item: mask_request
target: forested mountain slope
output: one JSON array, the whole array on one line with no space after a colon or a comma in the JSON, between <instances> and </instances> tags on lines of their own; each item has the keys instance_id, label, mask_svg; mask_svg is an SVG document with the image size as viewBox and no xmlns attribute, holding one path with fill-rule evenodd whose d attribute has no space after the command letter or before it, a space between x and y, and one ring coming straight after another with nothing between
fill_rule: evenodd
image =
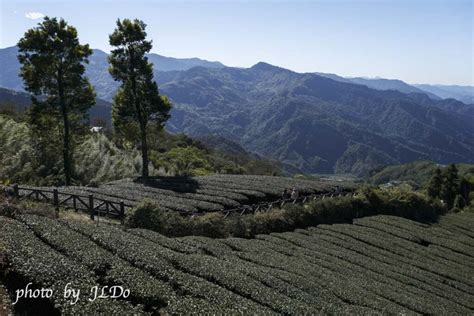
<instances>
[{"instance_id":1,"label":"forested mountain slope","mask_svg":"<svg viewBox=\"0 0 474 316\"><path fill-rule=\"evenodd\" d=\"M174 105L167 127L171 132L180 132L199 137L210 135L223 137L242 146L247 150L282 162L309 173L350 173L362 175L379 166L421 160L431 160L439 163L462 162L474 162L474 107L452 99L434 100L425 94L416 91L406 94L392 90L377 90L335 78L331 79L312 73L298 73L264 63L259 63L250 68L234 68L202 61L203 67L186 68L196 64L183 62L177 70L163 72L155 66L155 77L158 81L162 93L169 96ZM98 97L110 101L116 90L117 86L108 73L107 55L103 52L95 50L87 67L87 74L95 87ZM16 58L12 48L1 50L2 65L7 65L2 71L0 86L5 85L5 80L10 80L9 86L18 88L14 74ZM158 57L149 55L152 60Z\"/></svg>"},{"instance_id":2,"label":"forested mountain slope","mask_svg":"<svg viewBox=\"0 0 474 316\"><path fill-rule=\"evenodd\" d=\"M307 172L347 172L362 174L377 166L423 159L445 163L455 161L472 161L474 154L474 126L470 117L471 107L460 103L460 108L450 106L453 100L434 101L424 95L416 94L407 95L396 91L381 91L354 84L339 82L313 74L301 74L263 63L247 69L228 68L212 69L199 67L183 72L166 73L158 77L163 92L171 97L175 105L173 116L169 124L170 130L181 131L193 135L217 134L238 142L253 151L293 165ZM460 114L460 110L470 115Z\"/></svg>"}]
</instances>

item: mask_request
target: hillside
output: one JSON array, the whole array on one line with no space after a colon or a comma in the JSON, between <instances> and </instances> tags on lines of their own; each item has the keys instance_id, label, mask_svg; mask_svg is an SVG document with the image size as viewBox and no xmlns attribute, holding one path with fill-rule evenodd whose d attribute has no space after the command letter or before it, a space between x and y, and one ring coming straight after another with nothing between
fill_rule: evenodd
<instances>
[{"instance_id":1,"label":"hillside","mask_svg":"<svg viewBox=\"0 0 474 316\"><path fill-rule=\"evenodd\" d=\"M378 90L336 78L331 79L312 73L297 73L261 62L250 68L221 67L217 64L200 63L205 67L194 67L187 70L161 71L155 68L155 75L162 93L170 97L174 105L166 128L173 133L184 133L193 137L222 137L241 146L246 150L283 163L287 171L301 170L306 173L351 173L357 175L367 175L370 170L386 165L405 163L417 160L429 160L444 164L452 162L474 162L474 105L467 105L453 99L434 100L416 89L407 94L392 90ZM86 71L100 98L110 101L117 86L107 72L106 53L95 50ZM17 63L11 48L1 50L2 61L6 57L8 67L2 69L2 80L9 78L12 87L16 87L15 78L3 75L3 73L15 73L11 69ZM192 65L184 61L181 70ZM99 113L107 113L108 108L104 108Z\"/></svg>"},{"instance_id":2,"label":"hillside","mask_svg":"<svg viewBox=\"0 0 474 316\"><path fill-rule=\"evenodd\" d=\"M217 134L240 143L247 149L294 166L310 173L329 173L333 172L363 174L378 166L424 159L445 163L449 162L472 161L474 145L474 128L471 118L452 109L442 100L429 103L430 98L423 99L418 95L408 95L395 91L382 91L370 89L365 86L339 82L313 74L300 74L263 63L247 69L225 68L219 69L194 68L185 72L178 72L158 77L163 92L171 97L175 105L173 116L168 125L169 130L184 132L191 135ZM471 107L464 105L463 111L470 113Z\"/></svg>"},{"instance_id":3,"label":"hillside","mask_svg":"<svg viewBox=\"0 0 474 316\"><path fill-rule=\"evenodd\" d=\"M450 99L454 99L465 104L474 104L474 86L444 85L416 84L409 84L401 80L394 79L376 78L352 77L342 77L335 74L327 73L315 73L317 74L341 82L361 84L373 89L382 90L393 90L408 94L413 93L426 95L433 100Z\"/></svg>"},{"instance_id":4,"label":"hillside","mask_svg":"<svg viewBox=\"0 0 474 316\"><path fill-rule=\"evenodd\" d=\"M426 92L421 89L419 89L400 80L393 79L375 78L371 78L369 79L360 77L348 78L353 83L362 84L374 89L381 90L394 90L399 91L406 94L413 93L425 93L431 98L436 100L441 98L431 93Z\"/></svg>"},{"instance_id":5,"label":"hillside","mask_svg":"<svg viewBox=\"0 0 474 316\"><path fill-rule=\"evenodd\" d=\"M2 88L0 88L0 113L19 114L23 114L32 104L30 95L28 93ZM110 124L111 122L111 109L112 105L108 102L101 99L97 98L94 106L90 108L89 113L89 117L91 122L99 118L103 119Z\"/></svg>"},{"instance_id":6,"label":"hillside","mask_svg":"<svg viewBox=\"0 0 474 316\"><path fill-rule=\"evenodd\" d=\"M429 92L418 88L403 81L395 79L375 78L351 77L342 77L335 74L325 73L315 73L317 74L337 81L349 83L353 83L367 86L367 87L378 90L393 90L401 92L406 94L415 93L421 93L425 94L434 100L442 99L437 95Z\"/></svg>"},{"instance_id":7,"label":"hillside","mask_svg":"<svg viewBox=\"0 0 474 316\"><path fill-rule=\"evenodd\" d=\"M107 53L97 49L94 49L92 54L89 59L89 63L86 67L86 76L88 76L96 88L98 98L110 101L118 86L111 77L108 72L108 66ZM0 71L0 87L2 87L18 91L23 91L23 84L21 79L18 75L20 69L20 65L17 59L18 50L16 46L0 49L0 63L3 67ZM182 58L182 59L163 56L156 54L147 54L147 56L154 65L154 69L157 71L187 70L193 67L199 66L213 68L221 68L225 66L219 62L213 62L196 58Z\"/></svg>"},{"instance_id":8,"label":"hillside","mask_svg":"<svg viewBox=\"0 0 474 316\"><path fill-rule=\"evenodd\" d=\"M474 104L474 87L472 86L445 85L438 85L418 84L414 84L414 86L425 91L435 94L442 98L452 98L460 101L467 104Z\"/></svg>"},{"instance_id":9,"label":"hillside","mask_svg":"<svg viewBox=\"0 0 474 316\"><path fill-rule=\"evenodd\" d=\"M323 181L312 181L273 176L237 175L216 175L189 177L152 177L148 179L137 178L130 178L117 180L106 183L99 187L65 186L56 188L60 194L77 194L85 196L91 194L100 199L124 202L127 209L138 206L144 200L155 203L161 210L178 212L184 216L212 212L240 212L242 207L255 204L272 202L280 199L284 189L297 187L300 197L333 192L335 187L339 184L342 194L342 189L354 189L355 185L349 182ZM32 187L20 186L19 195L26 195ZM51 191L52 187L34 188ZM70 201L69 206L74 202ZM50 198L52 194L47 194ZM280 204L275 202L275 206Z\"/></svg>"},{"instance_id":10,"label":"hillside","mask_svg":"<svg viewBox=\"0 0 474 316\"><path fill-rule=\"evenodd\" d=\"M392 181L411 181L415 183L419 186L423 186L427 183L434 173L434 171L437 167L444 168L444 166L441 166L433 162L425 161L417 161L401 165L387 166L371 172L369 179L370 182L374 184L383 184ZM460 176L474 176L474 164L462 164L457 164Z\"/></svg>"},{"instance_id":11,"label":"hillside","mask_svg":"<svg viewBox=\"0 0 474 316\"><path fill-rule=\"evenodd\" d=\"M151 175L172 176L206 175L211 173L232 174L255 174L274 175L283 173L281 164L244 151L237 154L223 151L181 134L176 135L163 131L150 134L150 161ZM18 183L34 185L57 185L62 182L63 174L60 147L47 146L55 143L56 138L48 138L46 145L36 147L37 142L23 116L17 118L9 113L3 115L0 109L0 176L0 183ZM87 132L76 139L74 158L76 162L74 179L77 185L97 185L113 180L140 175L141 165L140 153L135 146L124 146L106 130L104 133L93 133Z\"/></svg>"},{"instance_id":12,"label":"hillside","mask_svg":"<svg viewBox=\"0 0 474 316\"><path fill-rule=\"evenodd\" d=\"M19 215L16 220L0 216L0 282L5 284L10 294L31 282L37 287L53 288L53 297L33 303L21 299L15 307L17 312L54 313L100 313L169 314L208 313L281 314L293 315L310 314L415 314L470 314L474 308L474 285L472 281L474 249L474 217L470 213L445 215L436 223L428 225L393 216L377 216L354 220L354 224L321 225L292 232L259 235L254 239L229 238L225 239L214 239L199 237L168 238L151 231L140 229L124 230L115 226L104 224L99 225L75 220L57 220L31 215ZM82 294L74 306L62 296L65 284L72 281L75 289L81 289L81 293L89 293L92 286L116 284L130 290L131 295L124 299L87 301L88 295ZM35 262L31 266L24 262Z\"/></svg>"}]
</instances>

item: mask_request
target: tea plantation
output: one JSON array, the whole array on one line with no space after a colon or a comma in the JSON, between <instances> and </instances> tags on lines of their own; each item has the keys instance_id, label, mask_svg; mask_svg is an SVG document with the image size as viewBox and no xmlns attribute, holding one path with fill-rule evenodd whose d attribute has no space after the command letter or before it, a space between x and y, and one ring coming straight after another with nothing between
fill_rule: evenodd
<instances>
[{"instance_id":1,"label":"tea plantation","mask_svg":"<svg viewBox=\"0 0 474 316\"><path fill-rule=\"evenodd\" d=\"M32 215L19 215L14 219L0 216L0 268L2 280L14 300L14 290L23 288L31 281L33 288L51 288L55 293L51 298L40 300L21 300L16 307L21 311L33 310L35 314L163 314L284 314L291 315L314 314L473 314L474 307L474 213L461 213L442 216L437 223L428 225L398 217L380 215L353 220L353 224L320 225L316 227L289 232L258 235L253 239L230 238L220 239L192 236L177 238L168 238L152 231L140 229L124 229L120 226L69 219L58 220ZM120 285L130 290L130 296L119 300L103 298L90 303L85 294L74 306L62 296L64 286L70 282L83 293L89 293L92 286ZM242 196L249 196L252 191L263 192L250 185L231 188L223 176L221 189L242 190ZM198 189L195 196L218 190L214 184L208 184ZM111 192L128 182L116 182L105 187ZM142 184L133 184L137 195Z\"/></svg>"},{"instance_id":2,"label":"tea plantation","mask_svg":"<svg viewBox=\"0 0 474 316\"><path fill-rule=\"evenodd\" d=\"M284 189L290 189L295 188L300 196L329 192L333 191L337 185L342 189L349 189L354 188L354 183L331 181L315 181L296 179L285 177L238 175L211 175L209 176L187 177L154 177L145 179L141 178L133 179L129 178L110 182L97 188L80 186L58 187L59 193L74 194L85 196L92 194L94 198L117 202L123 201L128 208L134 207L145 199L150 200L165 211L177 211L183 214L204 213L234 209L244 205L249 205L272 201L279 199ZM52 187L22 187L27 188L43 189L51 194ZM20 189L20 195L28 192Z\"/></svg>"}]
</instances>

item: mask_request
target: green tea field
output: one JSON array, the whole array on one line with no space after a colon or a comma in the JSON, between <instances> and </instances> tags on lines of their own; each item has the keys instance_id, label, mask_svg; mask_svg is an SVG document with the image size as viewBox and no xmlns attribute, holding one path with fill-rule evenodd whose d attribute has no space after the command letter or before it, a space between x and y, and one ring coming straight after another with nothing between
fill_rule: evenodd
<instances>
[{"instance_id":1,"label":"green tea field","mask_svg":"<svg viewBox=\"0 0 474 316\"><path fill-rule=\"evenodd\" d=\"M316 227L289 232L259 235L254 239L227 238L215 239L194 236L171 238L143 229L124 229L120 226L67 219L58 220L32 215L21 215L14 219L0 216L0 260L2 281L15 302L15 289L23 289L30 281L32 289L47 288L52 289L52 297L34 300L20 299L15 308L18 312L32 311L36 314L134 314L284 314L291 315L314 314L444 314L473 314L474 308L474 215L467 213L443 215L438 222L428 225L393 216L376 216L353 220L353 224L320 225ZM117 285L129 290L129 296L118 299L98 299L92 302L88 300L91 288ZM62 293L68 283L83 294L74 305Z\"/></svg>"}]
</instances>

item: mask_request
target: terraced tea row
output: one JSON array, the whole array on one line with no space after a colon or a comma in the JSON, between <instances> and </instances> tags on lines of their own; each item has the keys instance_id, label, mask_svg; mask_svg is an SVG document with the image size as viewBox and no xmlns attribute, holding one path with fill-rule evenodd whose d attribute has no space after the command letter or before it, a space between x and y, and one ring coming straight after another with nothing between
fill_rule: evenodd
<instances>
[{"instance_id":1,"label":"terraced tea row","mask_svg":"<svg viewBox=\"0 0 474 316\"><path fill-rule=\"evenodd\" d=\"M98 188L73 186L56 188L44 187L33 187L21 186L19 192L19 196L29 194L31 189L41 190L43 194L37 197L52 200L54 188L60 194L67 194L85 197L92 195L99 201L93 202L95 208L101 208L101 200L117 203L124 202L127 208L134 207L144 200L150 200L159 205L162 210L176 211L186 214L190 214L231 210L235 210L246 205L255 205L279 199L284 189L295 188L300 196L306 196L319 193L334 191L338 183L326 181L297 180L290 178L263 176L214 175L202 177L167 177L128 179L119 180L111 182ZM72 199L65 202L68 206L84 207L83 203ZM352 185L346 185L344 189L350 189Z\"/></svg>"},{"instance_id":2,"label":"terraced tea row","mask_svg":"<svg viewBox=\"0 0 474 316\"><path fill-rule=\"evenodd\" d=\"M437 224L427 225L392 216L375 216L355 220L354 224L321 225L317 227L292 232L258 235L256 239L227 238L219 239L191 236L179 238L167 238L155 232L141 229L123 229L117 226L103 224L98 226L87 222L64 220L59 221L31 215L20 216L15 220L0 217L0 249L4 249L8 263L6 283L12 291L31 281L37 287L50 287L60 289L67 282L73 282L84 289L92 285L120 285L130 290L131 296L121 301L103 300L95 303L83 302L77 307L72 307L59 297L50 298L50 306L65 312L74 312L81 308L89 311L109 313L114 311L159 314L201 313L288 314L368 314L372 313L437 314L471 314L474 310L474 214L451 214L442 217Z\"/></svg>"}]
</instances>

